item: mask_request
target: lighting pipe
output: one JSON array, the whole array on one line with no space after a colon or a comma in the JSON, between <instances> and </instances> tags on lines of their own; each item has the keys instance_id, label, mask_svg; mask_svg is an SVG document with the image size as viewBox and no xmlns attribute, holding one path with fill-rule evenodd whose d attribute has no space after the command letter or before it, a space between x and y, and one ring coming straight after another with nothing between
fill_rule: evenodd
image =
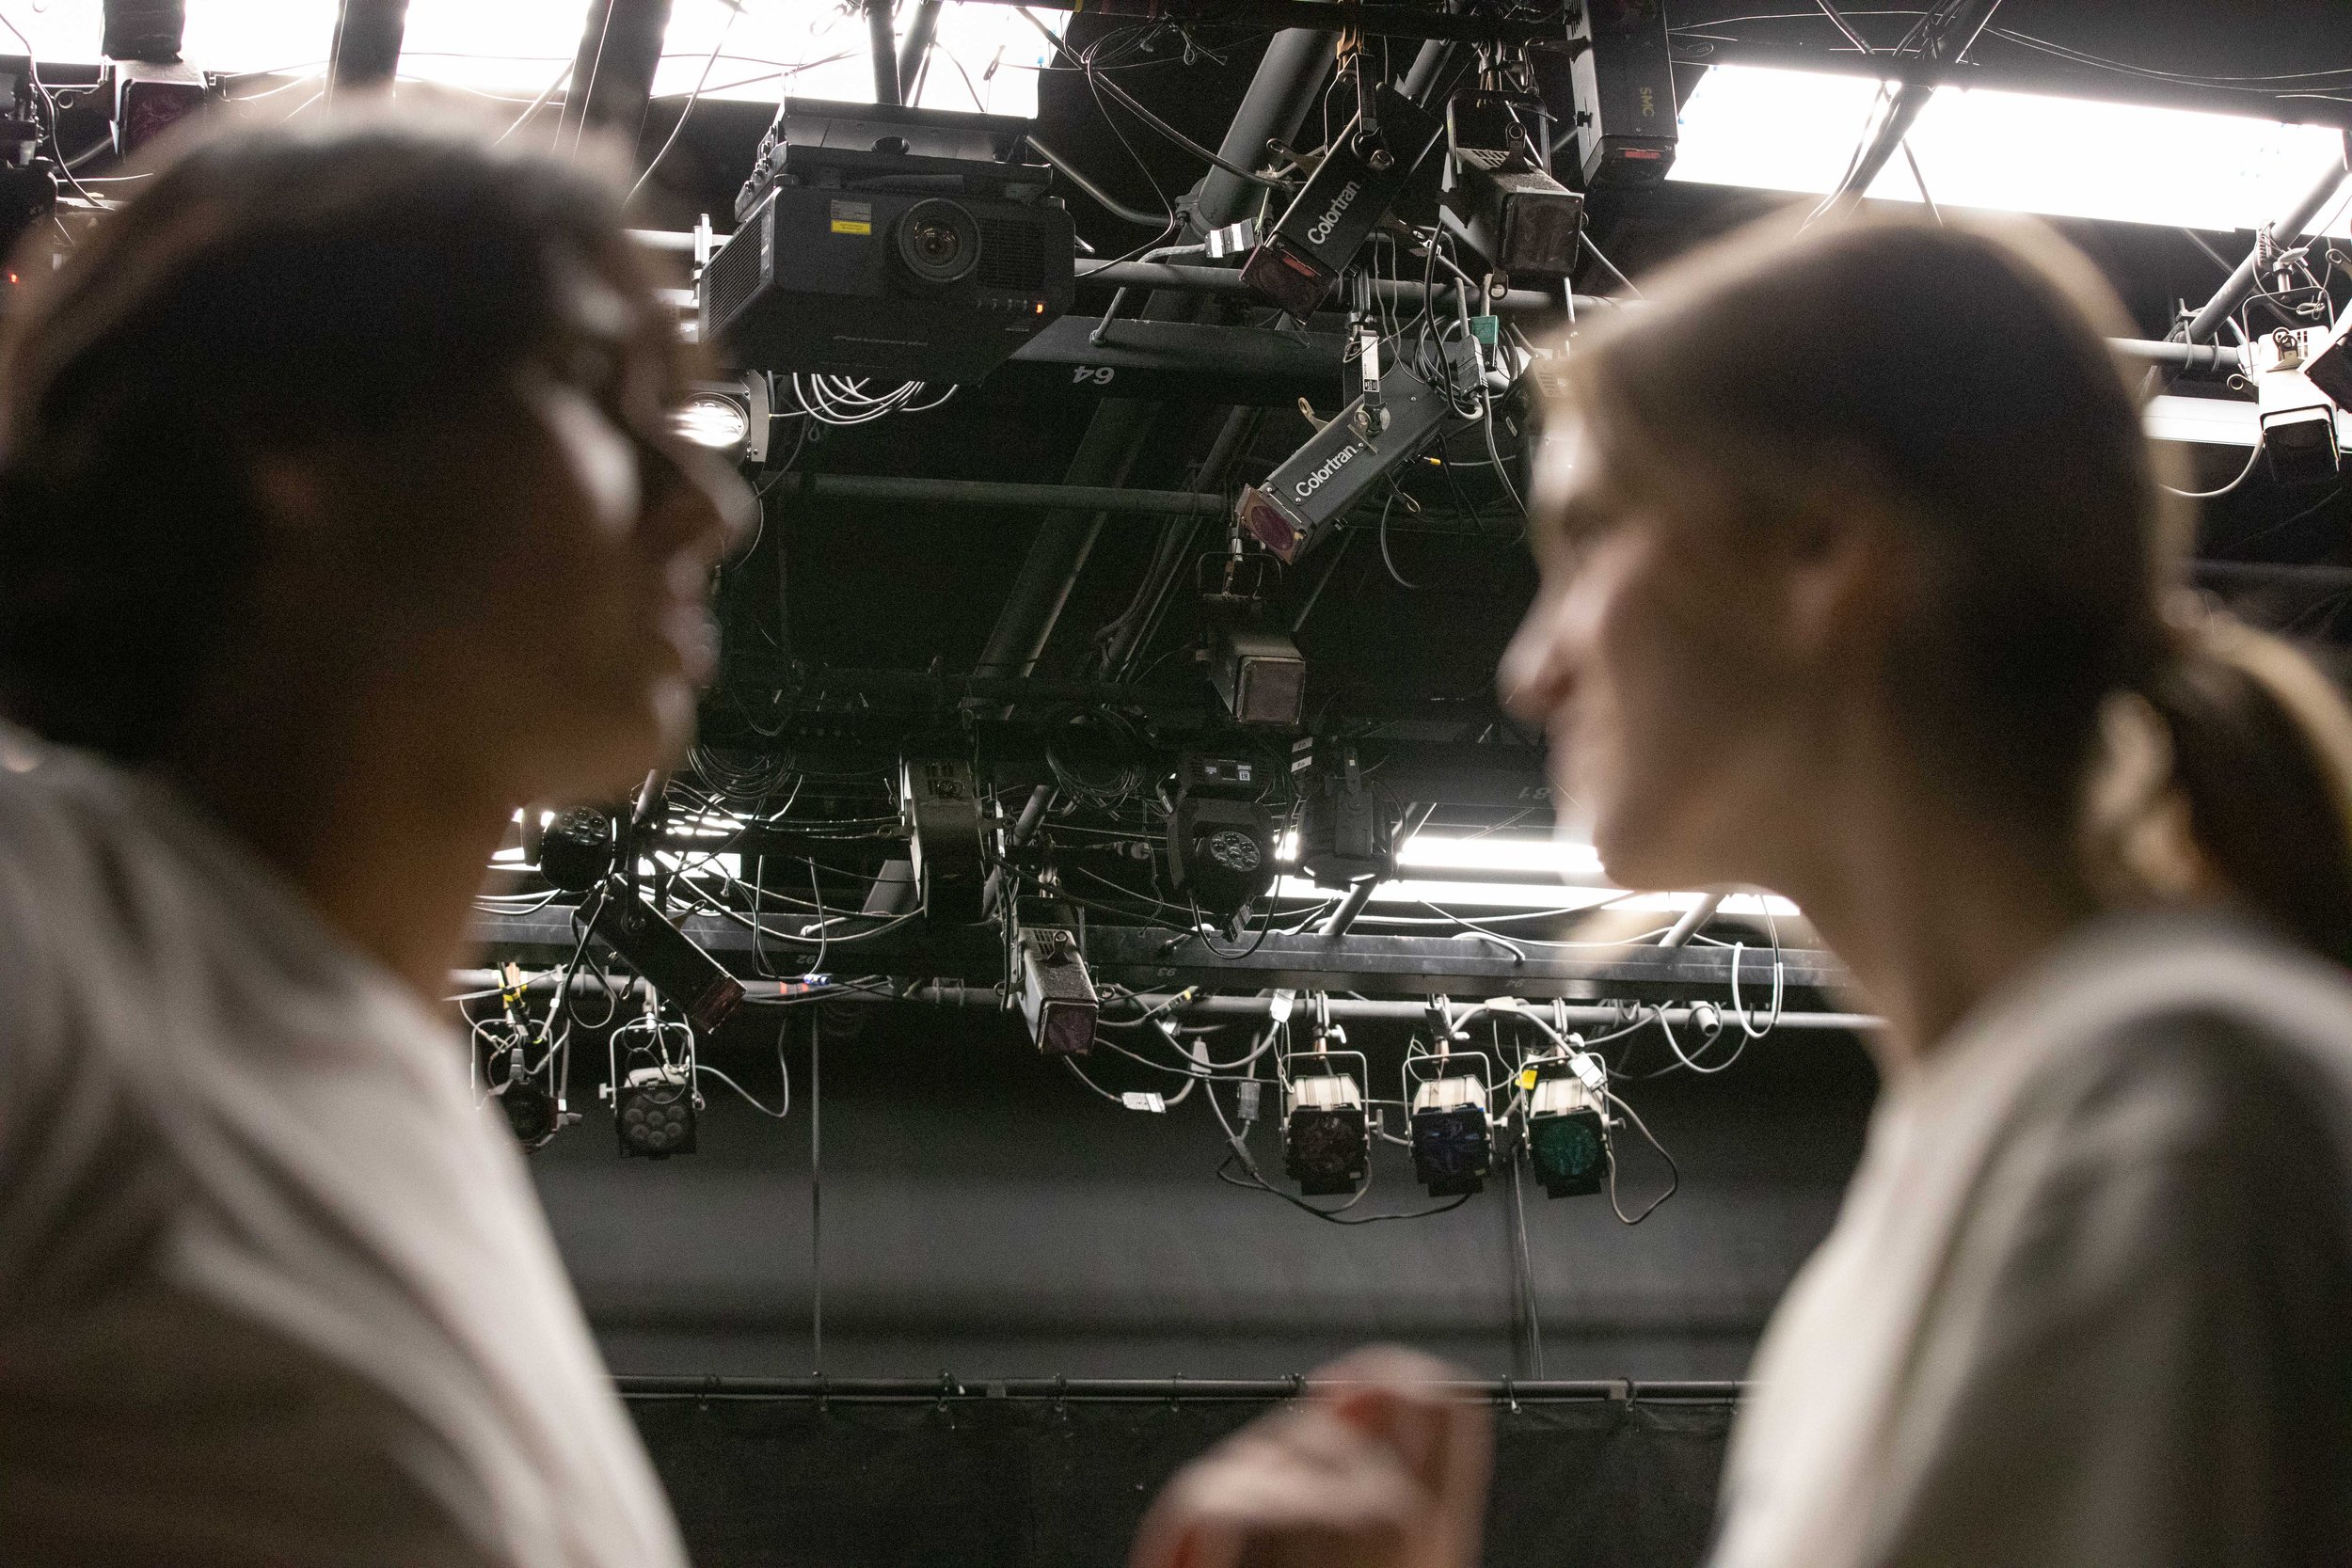
<instances>
[{"instance_id":1,"label":"lighting pipe","mask_svg":"<svg viewBox=\"0 0 2352 1568\"><path fill-rule=\"evenodd\" d=\"M2189 344L2198 344L2212 336L2237 308L2256 282L2259 260L2265 245L2258 243L2189 322L2184 333ZM2338 162L2270 231L2277 240L2292 246L2342 186L2352 163L2352 130L2344 131L2343 153Z\"/></svg>"},{"instance_id":2,"label":"lighting pipe","mask_svg":"<svg viewBox=\"0 0 2352 1568\"><path fill-rule=\"evenodd\" d=\"M1703 926L1715 915L1726 895L1719 892L1708 894L1682 915L1658 944L1666 948L1678 948L1686 945Z\"/></svg>"},{"instance_id":3,"label":"lighting pipe","mask_svg":"<svg viewBox=\"0 0 2352 1568\"><path fill-rule=\"evenodd\" d=\"M994 987L950 981L922 981L897 994L850 990L821 998L828 1005L880 1005L891 1003L999 1011L1005 1005ZM1165 1007L1177 1018L1264 1018L1269 1003L1263 995L1200 994L1178 1006L1176 993L1146 992L1126 999L1146 1010ZM1333 997L1327 1000L1328 1016L1341 1020L1420 1022L1428 1017L1428 1001ZM1853 1012L1783 1010L1777 1027L1806 1032L1852 1032L1883 1028L1884 1021L1873 1015ZM1560 1010L1570 1026L1613 1027L1627 1021L1624 1009L1610 1005L1570 1002ZM501 973L488 968L452 971L453 992L487 991L503 985ZM789 997L782 982L744 980L748 1001L770 1004ZM1677 1003L1661 1007L1668 1025L1679 1029L1694 1026L1692 1006ZM583 973L573 977L573 991L612 994L613 990L602 976ZM1549 998L1519 997L1523 1014L1538 1010L1544 1023L1557 1017ZM555 986L552 976L538 976L527 983L528 990L544 993ZM632 978L621 981L618 993L626 999L639 983ZM1457 988L1448 994L1474 1006L1480 999L1464 995ZM1636 1004L1642 1019L1657 1009L1648 1004ZM1702 1008L1727 1019L1727 1003L1723 1008Z\"/></svg>"}]
</instances>

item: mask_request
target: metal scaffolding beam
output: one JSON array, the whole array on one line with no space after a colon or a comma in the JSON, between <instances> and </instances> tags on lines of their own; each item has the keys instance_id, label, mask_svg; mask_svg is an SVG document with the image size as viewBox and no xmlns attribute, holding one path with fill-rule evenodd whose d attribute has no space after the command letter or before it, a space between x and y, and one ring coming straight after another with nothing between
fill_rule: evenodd
<instances>
[{"instance_id":1,"label":"metal scaffolding beam","mask_svg":"<svg viewBox=\"0 0 2352 1568\"><path fill-rule=\"evenodd\" d=\"M404 41L407 0L342 0L330 49L328 86L329 98L343 91L389 86L395 78Z\"/></svg>"},{"instance_id":2,"label":"metal scaffolding beam","mask_svg":"<svg viewBox=\"0 0 2352 1568\"><path fill-rule=\"evenodd\" d=\"M576 137L589 130L610 130L632 144L642 127L671 13L671 0L591 0L564 103L562 125L565 135Z\"/></svg>"}]
</instances>

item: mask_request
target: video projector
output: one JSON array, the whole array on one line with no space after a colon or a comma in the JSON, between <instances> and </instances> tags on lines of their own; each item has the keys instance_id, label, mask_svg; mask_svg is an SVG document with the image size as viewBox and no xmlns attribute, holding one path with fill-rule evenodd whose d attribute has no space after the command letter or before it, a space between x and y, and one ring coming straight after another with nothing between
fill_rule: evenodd
<instances>
[{"instance_id":1,"label":"video projector","mask_svg":"<svg viewBox=\"0 0 2352 1568\"><path fill-rule=\"evenodd\" d=\"M952 383L977 382L1070 308L1074 295L1073 223L1048 192L1050 167L1025 160L1026 119L882 105L846 104L787 97L762 146L759 161L738 201L738 229L704 269L697 291L702 337L739 368Z\"/></svg>"}]
</instances>

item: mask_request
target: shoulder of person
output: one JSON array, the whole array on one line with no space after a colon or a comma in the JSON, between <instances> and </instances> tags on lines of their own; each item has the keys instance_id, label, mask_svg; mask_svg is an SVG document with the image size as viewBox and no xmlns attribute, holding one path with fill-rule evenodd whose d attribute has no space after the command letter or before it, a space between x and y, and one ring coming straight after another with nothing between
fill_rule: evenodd
<instances>
[{"instance_id":1,"label":"shoulder of person","mask_svg":"<svg viewBox=\"0 0 2352 1568\"><path fill-rule=\"evenodd\" d=\"M2126 928L2111 952L2089 954L2078 980L2084 1008L2074 1022L2080 1036L2057 1052L2027 1089L2020 1122L2063 1120L2084 1133L2100 1125L2144 1151L2209 1149L2257 1113L2288 1113L2338 1138L2352 1137L2352 976L2243 921L2218 914L2143 921Z\"/></svg>"},{"instance_id":2,"label":"shoulder of person","mask_svg":"<svg viewBox=\"0 0 2352 1568\"><path fill-rule=\"evenodd\" d=\"M2217 1229L2291 1227L2336 1249L2352 1229L2352 985L2341 972L2235 920L2211 918L2155 927L2145 942L2080 975L2084 997L2064 1041L2026 1085L1979 1176L1974 1212L1979 1242L2033 1246L2033 1238L2156 1253L2235 1249L2242 1238L2217 1239Z\"/></svg>"}]
</instances>

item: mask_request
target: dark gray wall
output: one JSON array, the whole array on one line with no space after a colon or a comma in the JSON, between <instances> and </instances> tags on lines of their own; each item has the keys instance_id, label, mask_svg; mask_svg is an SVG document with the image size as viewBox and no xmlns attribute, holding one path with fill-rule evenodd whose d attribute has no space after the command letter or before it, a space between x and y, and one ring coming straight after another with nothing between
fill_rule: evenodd
<instances>
[{"instance_id":1,"label":"dark gray wall","mask_svg":"<svg viewBox=\"0 0 2352 1568\"><path fill-rule=\"evenodd\" d=\"M1367 1338L1405 1340L1493 1375L1513 1372L1504 1195L1499 1185L1441 1217L1342 1228L1213 1178L1224 1143L1200 1098L1162 1117L1115 1108L1035 1056L1013 1024L909 1009L837 1008L823 1056L824 1372L834 1375L1263 1377L1298 1371ZM1600 1198L1526 1198L1548 1377L1719 1380L1741 1375L1769 1308L1828 1225L1857 1152L1873 1081L1851 1039L1788 1032L1755 1047L1730 1073L1619 1084L1683 1166L1682 1190L1642 1227L1621 1227ZM616 1372L794 1376L812 1371L808 1047L796 1026L788 1050L798 1096L787 1122L764 1120L711 1082L699 1154L660 1164L620 1159L586 1071L575 1096L592 1114L533 1159L558 1238ZM1382 1145L1365 1212L1429 1207L1400 1149ZM734 1040L709 1055L773 1102L777 1073L771 1039ZM1628 1208L1654 1190L1662 1169L1635 1140L1623 1140ZM1110 1086L1146 1085L1148 1075L1097 1056L1093 1070ZM1258 1139L1261 1162L1279 1168L1270 1128ZM1631 1068L1655 1065L1655 1045L1640 1044Z\"/></svg>"}]
</instances>

